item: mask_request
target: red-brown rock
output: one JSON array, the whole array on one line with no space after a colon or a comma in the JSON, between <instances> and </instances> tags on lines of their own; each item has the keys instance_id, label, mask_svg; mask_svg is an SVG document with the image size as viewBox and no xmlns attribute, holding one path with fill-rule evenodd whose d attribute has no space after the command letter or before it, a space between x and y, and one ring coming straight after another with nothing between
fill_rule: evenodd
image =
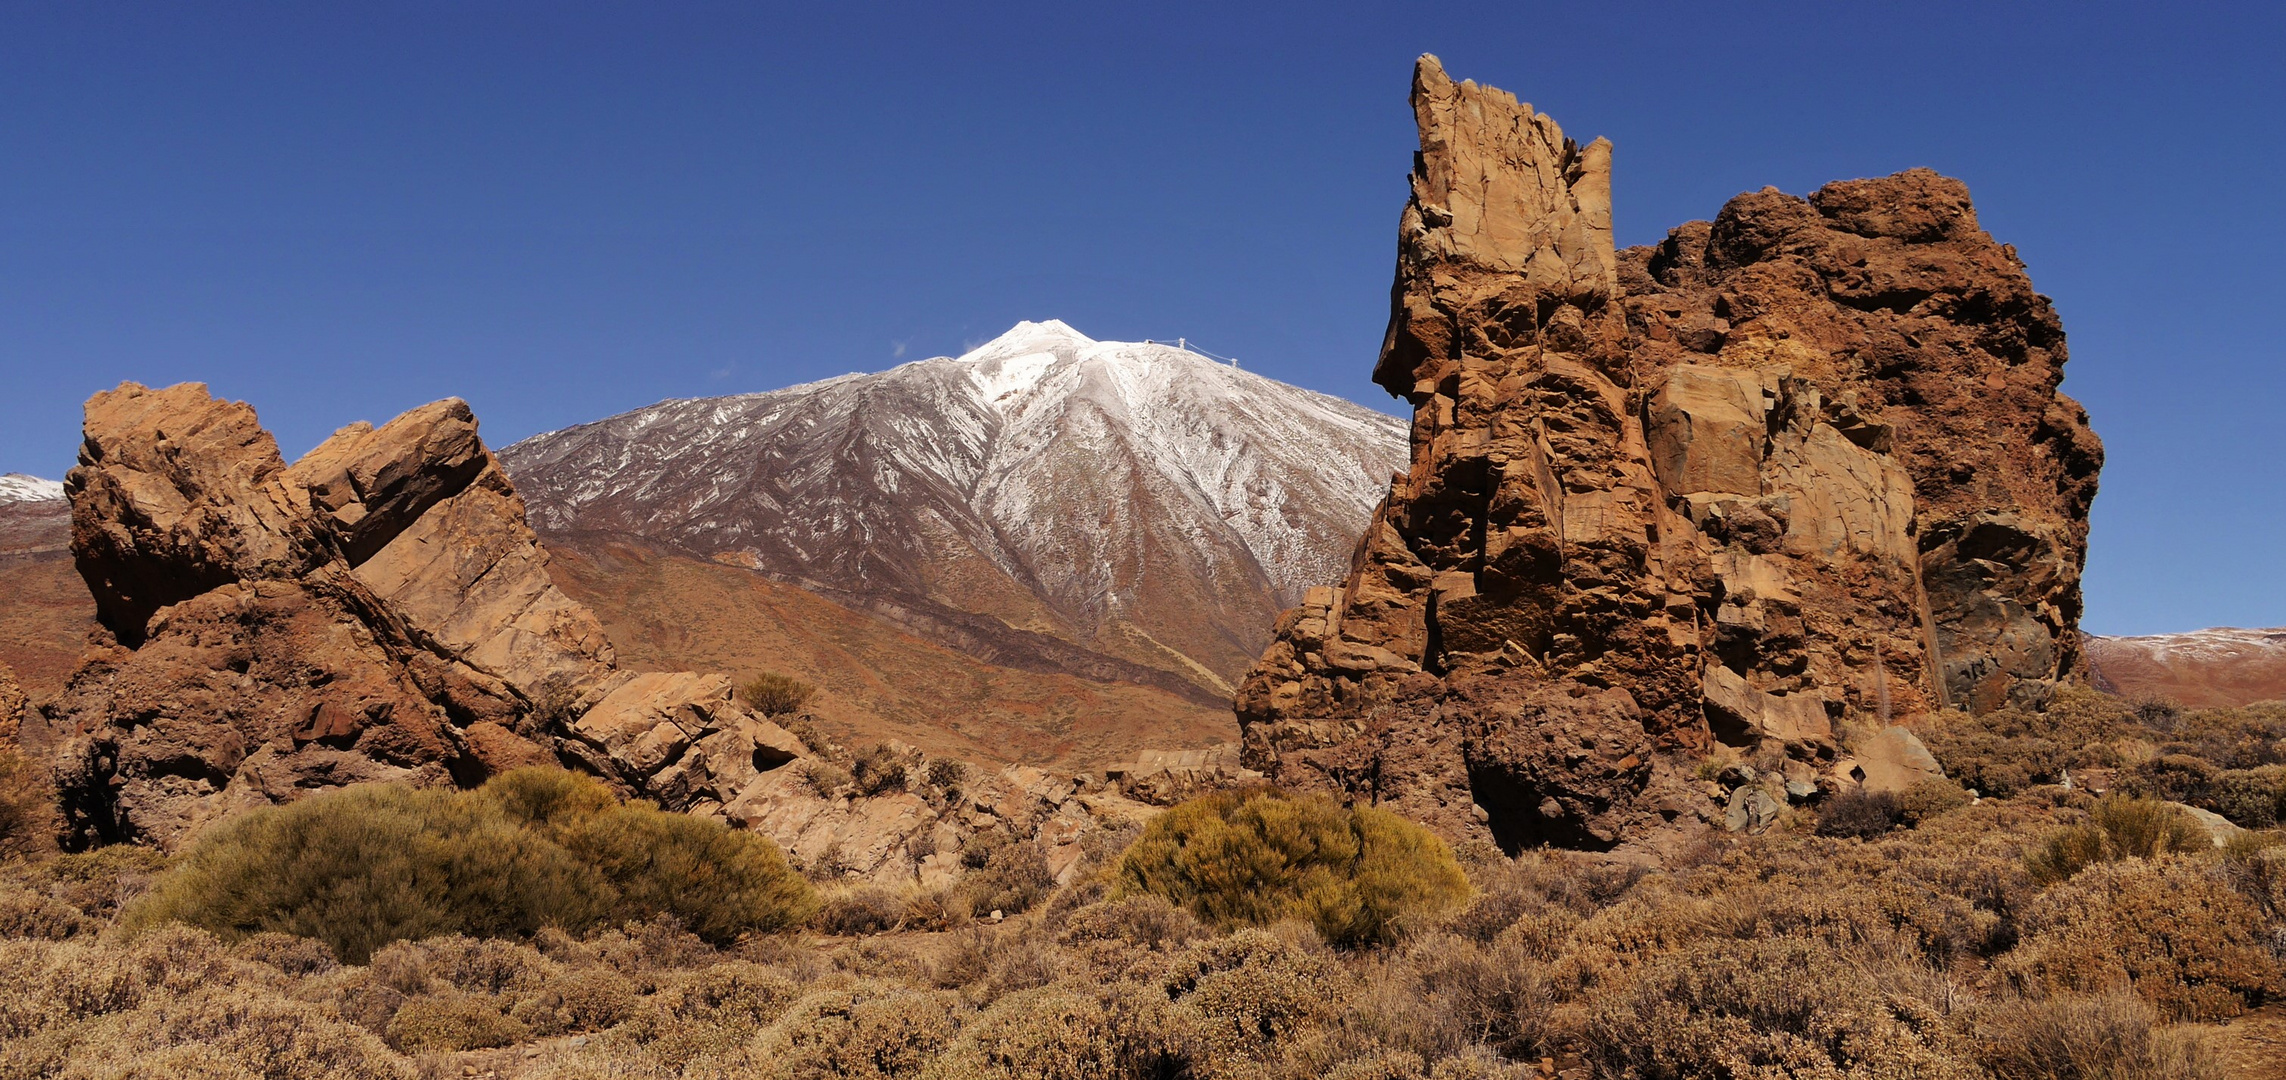
<instances>
[{"instance_id":1,"label":"red-brown rock","mask_svg":"<svg viewBox=\"0 0 2286 1080\"><path fill-rule=\"evenodd\" d=\"M1375 380L1414 405L1413 457L1358 546L1350 578L1290 612L1236 699L1249 764L1282 780L1397 805L1458 835L1488 835L1511 848L1547 843L1600 848L1726 816L1680 776L1718 739L1761 757L1792 794L1858 782L1833 766L1860 744L1872 755L1945 710L2040 702L2078 667L2078 582L2101 448L2077 405L2057 392L2064 355L2061 326L2013 253L1980 230L1963 185L1924 170L1830 185L1804 200L1769 189L1733 199L1712 222L1682 225L1657 247L1614 251L1610 229L1610 145L1570 142L1551 121L1498 90L1450 81L1432 56L1421 59L1412 94L1422 142L1403 219L1392 315Z\"/></svg>"}]
</instances>

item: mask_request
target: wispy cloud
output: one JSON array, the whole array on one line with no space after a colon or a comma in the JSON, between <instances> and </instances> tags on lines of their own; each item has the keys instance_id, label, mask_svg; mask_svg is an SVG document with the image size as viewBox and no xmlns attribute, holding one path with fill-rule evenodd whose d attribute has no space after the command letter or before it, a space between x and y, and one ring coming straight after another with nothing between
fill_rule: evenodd
<instances>
[{"instance_id":1,"label":"wispy cloud","mask_svg":"<svg viewBox=\"0 0 2286 1080\"><path fill-rule=\"evenodd\" d=\"M709 380L719 382L732 376L737 370L736 361L711 370L707 373Z\"/></svg>"},{"instance_id":2,"label":"wispy cloud","mask_svg":"<svg viewBox=\"0 0 2286 1080\"><path fill-rule=\"evenodd\" d=\"M901 359L906 353L910 339L903 340L894 340L892 343L892 359Z\"/></svg>"}]
</instances>

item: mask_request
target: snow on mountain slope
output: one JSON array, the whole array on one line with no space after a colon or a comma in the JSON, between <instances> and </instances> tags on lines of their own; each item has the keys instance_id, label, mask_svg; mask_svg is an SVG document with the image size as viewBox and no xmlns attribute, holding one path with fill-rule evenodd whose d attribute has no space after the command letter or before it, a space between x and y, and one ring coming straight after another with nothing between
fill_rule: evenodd
<instances>
[{"instance_id":1,"label":"snow on mountain slope","mask_svg":"<svg viewBox=\"0 0 2286 1080\"><path fill-rule=\"evenodd\" d=\"M2192 708L2233 706L2268 700L2286 700L2286 627L2262 629L2215 628L2185 633L2119 637L2086 635L2083 640L2092 680L2103 689L2130 696L2158 697Z\"/></svg>"},{"instance_id":2,"label":"snow on mountain slope","mask_svg":"<svg viewBox=\"0 0 2286 1080\"><path fill-rule=\"evenodd\" d=\"M1184 678L1220 694L1266 642L1275 616L1309 586L1345 576L1349 551L1407 452L1404 421L1165 345L1094 341L1059 321L1027 322L967 353L758 394L671 402L519 442L501 455L541 530L631 535L819 585L866 602L980 615Z\"/></svg>"},{"instance_id":3,"label":"snow on mountain slope","mask_svg":"<svg viewBox=\"0 0 2286 1080\"><path fill-rule=\"evenodd\" d=\"M18 473L0 474L0 504L57 500L64 499L64 487L62 483Z\"/></svg>"}]
</instances>

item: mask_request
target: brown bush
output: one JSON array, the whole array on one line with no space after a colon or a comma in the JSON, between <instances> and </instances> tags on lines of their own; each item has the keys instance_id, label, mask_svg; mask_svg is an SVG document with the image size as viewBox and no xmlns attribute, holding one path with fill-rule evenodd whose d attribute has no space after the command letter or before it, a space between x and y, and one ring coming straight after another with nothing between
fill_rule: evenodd
<instances>
[{"instance_id":1,"label":"brown bush","mask_svg":"<svg viewBox=\"0 0 2286 1080\"><path fill-rule=\"evenodd\" d=\"M913 1076L945 1050L957 1032L958 1000L951 995L864 981L851 987L812 992L797 1001L757 1038L753 1055L787 1075L876 1080Z\"/></svg>"},{"instance_id":2,"label":"brown bush","mask_svg":"<svg viewBox=\"0 0 2286 1080\"><path fill-rule=\"evenodd\" d=\"M858 753L852 758L849 770L852 780L861 795L874 796L905 789L907 782L907 766L901 755L887 744L879 744Z\"/></svg>"},{"instance_id":3,"label":"brown bush","mask_svg":"<svg viewBox=\"0 0 2286 1080\"><path fill-rule=\"evenodd\" d=\"M511 1045L530 1036L526 1025L504 1014L496 1001L488 997L451 991L414 997L399 1007L389 1024L388 1039L393 1046L408 1052L453 1052Z\"/></svg>"},{"instance_id":4,"label":"brown bush","mask_svg":"<svg viewBox=\"0 0 2286 1080\"><path fill-rule=\"evenodd\" d=\"M1056 883L1047 865L1045 854L1035 842L1002 840L998 842L973 843L962 855L965 864L973 854L983 856L972 864L977 868L962 877L958 886L968 897L973 916L986 916L995 911L1012 914L1029 910L1052 892ZM998 838L1000 833L983 835Z\"/></svg>"},{"instance_id":5,"label":"brown bush","mask_svg":"<svg viewBox=\"0 0 2286 1080\"><path fill-rule=\"evenodd\" d=\"M1180 1026L1166 995L1140 984L1115 982L1097 985L1064 983L1008 994L965 1025L940 1066L942 1075L977 1080L1094 1080L1183 1076L1190 1065Z\"/></svg>"},{"instance_id":6,"label":"brown bush","mask_svg":"<svg viewBox=\"0 0 2286 1080\"><path fill-rule=\"evenodd\" d=\"M1869 839L1887 832L1898 824L1901 816L1901 806L1895 794L1852 789L1828 798L1820 809L1814 831L1821 836Z\"/></svg>"},{"instance_id":7,"label":"brown bush","mask_svg":"<svg viewBox=\"0 0 2286 1080\"><path fill-rule=\"evenodd\" d=\"M11 744L0 741L0 857L38 855L54 850L57 827L56 801L47 770L27 758Z\"/></svg>"},{"instance_id":8,"label":"brown bush","mask_svg":"<svg viewBox=\"0 0 2286 1080\"><path fill-rule=\"evenodd\" d=\"M1704 941L1653 961L1626 991L1599 996L1591 1005L1587 1036L1590 1052L1608 1069L1652 1080L1692 1080L1712 1076L1974 1077L1973 1067L1918 1036L1915 1028L1936 1023L1942 1010L1913 996L1914 973L1909 967L1802 938Z\"/></svg>"},{"instance_id":9,"label":"brown bush","mask_svg":"<svg viewBox=\"0 0 2286 1080\"><path fill-rule=\"evenodd\" d=\"M2156 1012L2131 994L2004 1001L1977 1012L1973 1026L1976 1055L1995 1080L2222 1080L2223 1073L2196 1033L2162 1027Z\"/></svg>"},{"instance_id":10,"label":"brown bush","mask_svg":"<svg viewBox=\"0 0 2286 1080\"><path fill-rule=\"evenodd\" d=\"M2254 903L2225 884L2209 862L2178 857L2139 859L2095 865L2039 895L2021 918L2022 943L2000 960L2001 971L2029 997L2063 993L2102 994L2131 989L2171 1018L2210 1019L2230 1017L2286 991L2286 980Z\"/></svg>"},{"instance_id":11,"label":"brown bush","mask_svg":"<svg viewBox=\"0 0 2286 1080\"><path fill-rule=\"evenodd\" d=\"M812 921L813 926L824 933L847 936L883 933L897 928L905 922L908 904L899 890L875 884L864 884L846 888L825 897Z\"/></svg>"}]
</instances>

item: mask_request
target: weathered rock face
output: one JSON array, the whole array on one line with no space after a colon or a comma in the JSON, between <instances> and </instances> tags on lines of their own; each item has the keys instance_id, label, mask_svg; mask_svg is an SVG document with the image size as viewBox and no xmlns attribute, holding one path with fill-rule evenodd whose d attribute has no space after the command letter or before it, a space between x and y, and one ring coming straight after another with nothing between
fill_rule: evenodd
<instances>
[{"instance_id":1,"label":"weathered rock face","mask_svg":"<svg viewBox=\"0 0 2286 1080\"><path fill-rule=\"evenodd\" d=\"M787 730L740 705L723 674L621 671L594 615L556 589L519 501L459 400L423 406L379 428L354 424L288 467L247 406L214 401L195 385L154 391L130 384L91 399L83 461L68 480L75 514L74 553L116 640L90 650L60 697L28 720L26 748L55 760L72 842L135 839L175 847L221 815L335 786L376 781L469 785L520 765L559 764L602 776L634 795L766 833L814 868L890 883L941 884L965 871L962 850L979 837L1037 845L1051 872L1068 877L1089 832L1134 821L1150 808L1106 784L1017 767L943 787L919 783L865 795L847 782L825 791L804 765L836 773ZM23 703L0 668L0 739ZM1192 783L1230 762L1160 761ZM897 749L917 779L932 763L916 750Z\"/></svg>"},{"instance_id":2,"label":"weathered rock face","mask_svg":"<svg viewBox=\"0 0 2286 1080\"><path fill-rule=\"evenodd\" d=\"M1249 764L1289 784L1325 784L1503 844L1609 847L1668 823L1736 818L1678 775L1717 741L1787 762L1792 791L1867 781L1854 744L1912 739L1908 727L1940 709L2040 700L2077 666L2078 578L2101 451L2080 407L2057 392L2064 355L2061 325L2012 252L1979 230L1962 184L1924 171L1829 185L1805 201L1770 190L1735 198L1712 223L1685 224L1655 248L1613 250L1607 143L1580 146L1505 92L1452 81L1424 56L1412 92L1422 143L1402 224L1392 317L1375 380L1414 404L1413 456L1357 548L1351 576L1288 614L1236 700ZM1915 760L1885 742L1864 761Z\"/></svg>"},{"instance_id":3,"label":"weathered rock face","mask_svg":"<svg viewBox=\"0 0 2286 1080\"><path fill-rule=\"evenodd\" d=\"M576 706L631 678L614 674L612 652L595 618L549 583L545 558L464 403L449 400L418 409L381 428L348 427L289 468L247 405L214 400L196 384L154 391L129 383L89 401L81 463L69 476L75 557L114 643L94 648L24 741L56 757L73 840L144 839L172 847L206 821L240 806L286 801L315 788L377 780L468 784L515 765L561 760ZM577 759L634 791L690 801L704 785L654 792L657 772L606 753ZM708 749L727 752L753 720L726 700L709 706ZM678 778L707 770L751 780L760 759L749 744L731 761L686 754ZM683 688L727 700L727 683Z\"/></svg>"}]
</instances>

